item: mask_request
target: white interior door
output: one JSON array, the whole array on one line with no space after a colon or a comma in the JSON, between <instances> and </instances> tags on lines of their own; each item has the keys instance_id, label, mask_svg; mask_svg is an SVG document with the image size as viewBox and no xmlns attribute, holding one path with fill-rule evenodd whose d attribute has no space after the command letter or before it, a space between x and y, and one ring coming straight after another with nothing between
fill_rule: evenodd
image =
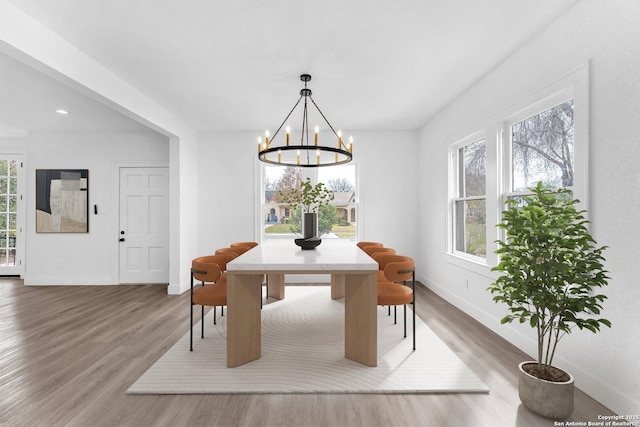
<instances>
[{"instance_id":1,"label":"white interior door","mask_svg":"<svg viewBox=\"0 0 640 427\"><path fill-rule=\"evenodd\" d=\"M169 169L164 167L120 167L119 258L119 283L169 283Z\"/></svg>"}]
</instances>

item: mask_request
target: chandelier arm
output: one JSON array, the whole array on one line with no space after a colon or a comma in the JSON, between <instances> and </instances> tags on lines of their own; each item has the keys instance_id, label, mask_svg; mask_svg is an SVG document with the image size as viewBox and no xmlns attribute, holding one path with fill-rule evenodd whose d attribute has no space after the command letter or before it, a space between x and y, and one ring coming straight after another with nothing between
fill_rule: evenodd
<instances>
[{"instance_id":1,"label":"chandelier arm","mask_svg":"<svg viewBox=\"0 0 640 427\"><path fill-rule=\"evenodd\" d=\"M309 96L309 97L319 113L336 136L338 139L339 137L337 133L328 120L322 112L311 96ZM346 149L346 145L345 144L341 142L341 145L345 146Z\"/></svg>"},{"instance_id":2,"label":"chandelier arm","mask_svg":"<svg viewBox=\"0 0 640 427\"><path fill-rule=\"evenodd\" d=\"M307 108L307 100L305 96L305 100L303 108L302 124L301 128L300 141L300 145L304 145L304 141L305 131L308 127ZM307 135L307 146L308 144L308 133Z\"/></svg>"},{"instance_id":3,"label":"chandelier arm","mask_svg":"<svg viewBox=\"0 0 640 427\"><path fill-rule=\"evenodd\" d=\"M276 136L284 125L299 103L303 96L301 95L291 110L285 118L281 124L275 132L272 138L272 142L274 140Z\"/></svg>"}]
</instances>

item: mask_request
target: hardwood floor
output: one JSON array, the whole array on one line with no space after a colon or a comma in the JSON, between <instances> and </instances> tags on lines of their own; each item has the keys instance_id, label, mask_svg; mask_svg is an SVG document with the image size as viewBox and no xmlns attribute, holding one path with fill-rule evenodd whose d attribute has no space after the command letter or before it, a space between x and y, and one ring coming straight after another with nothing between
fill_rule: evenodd
<instances>
[{"instance_id":1,"label":"hardwood floor","mask_svg":"<svg viewBox=\"0 0 640 427\"><path fill-rule=\"evenodd\" d=\"M0 426L191 426L233 425L330 426L475 426L500 427L553 426L554 422L532 414L520 406L517 394L517 363L527 358L524 354L493 333L421 285L417 291L418 314L490 388L490 394L308 395L126 395L127 388L189 329L189 295L166 296L166 286L75 286L27 287L17 278L0 278ZM578 390L572 421L597 421L597 415L613 413Z\"/></svg>"}]
</instances>

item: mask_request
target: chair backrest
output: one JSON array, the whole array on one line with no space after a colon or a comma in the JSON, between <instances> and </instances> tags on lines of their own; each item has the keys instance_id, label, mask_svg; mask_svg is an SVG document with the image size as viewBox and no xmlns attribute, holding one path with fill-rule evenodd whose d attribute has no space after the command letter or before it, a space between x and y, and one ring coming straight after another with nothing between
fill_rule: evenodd
<instances>
[{"instance_id":1,"label":"chair backrest","mask_svg":"<svg viewBox=\"0 0 640 427\"><path fill-rule=\"evenodd\" d=\"M232 247L236 247L238 246L252 248L259 245L258 244L257 242L236 242L229 245Z\"/></svg>"},{"instance_id":2,"label":"chair backrest","mask_svg":"<svg viewBox=\"0 0 640 427\"><path fill-rule=\"evenodd\" d=\"M216 255L225 254L231 254L235 256L236 257L241 255L245 252L249 250L251 248L240 246L234 246L236 247L223 248L217 249L215 252Z\"/></svg>"},{"instance_id":3,"label":"chair backrest","mask_svg":"<svg viewBox=\"0 0 640 427\"><path fill-rule=\"evenodd\" d=\"M366 246L361 249L367 254L375 259L375 255L381 253L394 254L396 253L394 249L376 246Z\"/></svg>"},{"instance_id":4,"label":"chair backrest","mask_svg":"<svg viewBox=\"0 0 640 427\"><path fill-rule=\"evenodd\" d=\"M220 257L222 256L211 255L209 256L204 256L193 259L192 262L191 272L193 278L202 282L216 282L220 277L222 273L222 269L218 263L225 261Z\"/></svg>"},{"instance_id":5,"label":"chair backrest","mask_svg":"<svg viewBox=\"0 0 640 427\"><path fill-rule=\"evenodd\" d=\"M217 258L216 262L220 267L223 273L227 270L227 263L231 261L238 256L232 253L223 253L221 254L214 254Z\"/></svg>"},{"instance_id":6,"label":"chair backrest","mask_svg":"<svg viewBox=\"0 0 640 427\"><path fill-rule=\"evenodd\" d=\"M382 254L376 258L381 268L384 272L385 278L390 281L395 282L409 280L413 278L413 273L415 269L415 265L414 260L410 257L400 255L388 254Z\"/></svg>"},{"instance_id":7,"label":"chair backrest","mask_svg":"<svg viewBox=\"0 0 640 427\"><path fill-rule=\"evenodd\" d=\"M361 241L363 242L358 242L356 245L361 249L367 246L374 246L381 247L385 246L382 243L378 242L371 242Z\"/></svg>"}]
</instances>

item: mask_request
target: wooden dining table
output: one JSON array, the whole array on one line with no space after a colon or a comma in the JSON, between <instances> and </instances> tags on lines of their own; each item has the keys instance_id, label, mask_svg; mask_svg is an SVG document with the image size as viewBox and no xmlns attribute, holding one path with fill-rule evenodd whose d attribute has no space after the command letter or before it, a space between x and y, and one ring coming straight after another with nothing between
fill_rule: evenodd
<instances>
[{"instance_id":1,"label":"wooden dining table","mask_svg":"<svg viewBox=\"0 0 640 427\"><path fill-rule=\"evenodd\" d=\"M302 250L290 239L272 239L258 245L227 264L228 285L227 296L227 367L235 367L259 359L261 355L261 305L263 276L268 275L269 296L279 299L285 298L285 274L322 274L331 276L331 295L332 299L345 298L345 358L370 366L377 366L377 263L351 241L339 239L324 239L321 245L312 250Z\"/></svg>"}]
</instances>

